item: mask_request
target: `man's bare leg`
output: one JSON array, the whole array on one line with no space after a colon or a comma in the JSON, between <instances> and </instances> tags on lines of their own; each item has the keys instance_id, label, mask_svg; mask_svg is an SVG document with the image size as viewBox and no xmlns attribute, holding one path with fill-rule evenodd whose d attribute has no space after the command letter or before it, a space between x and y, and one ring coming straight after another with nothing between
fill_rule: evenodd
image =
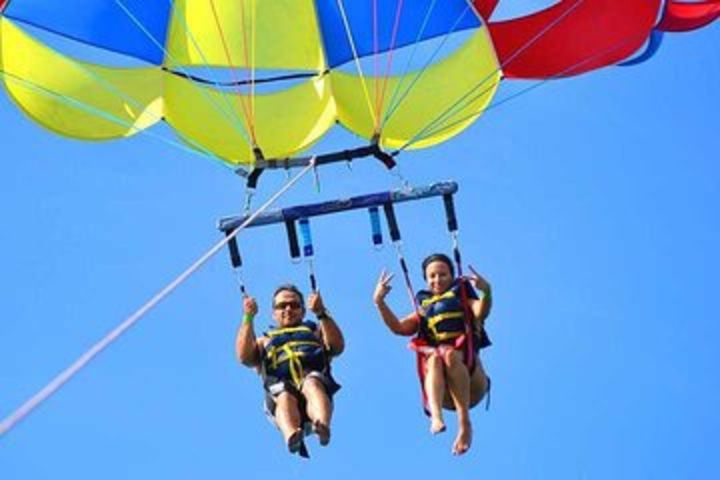
<instances>
[{"instance_id":1,"label":"man's bare leg","mask_svg":"<svg viewBox=\"0 0 720 480\"><path fill-rule=\"evenodd\" d=\"M332 413L332 404L322 382L316 378L312 377L307 377L303 384L302 393L306 399L307 409L307 414L312 423L313 431L318 435L319 443L323 446L327 445L330 440L330 424Z\"/></svg>"},{"instance_id":2,"label":"man's bare leg","mask_svg":"<svg viewBox=\"0 0 720 480\"><path fill-rule=\"evenodd\" d=\"M276 405L275 414L276 422L283 435L288 447L292 447L299 434L302 439L302 431L300 423L301 419L297 399L291 394L287 392L283 392L275 398Z\"/></svg>"}]
</instances>

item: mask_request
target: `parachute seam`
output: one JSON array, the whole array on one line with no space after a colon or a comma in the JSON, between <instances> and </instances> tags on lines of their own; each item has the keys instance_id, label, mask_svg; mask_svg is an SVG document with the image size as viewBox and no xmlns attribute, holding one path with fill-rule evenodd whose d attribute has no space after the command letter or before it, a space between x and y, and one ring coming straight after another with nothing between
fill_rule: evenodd
<instances>
[{"instance_id":1,"label":"parachute seam","mask_svg":"<svg viewBox=\"0 0 720 480\"><path fill-rule=\"evenodd\" d=\"M204 93L205 98L227 119L234 128L245 140L249 142L249 138L241 119L240 119L236 110L232 107L232 103L225 91L220 90L220 94L227 109L223 108L216 104L212 97ZM209 63L206 56L191 31L183 15L178 15L181 21L184 30L204 63L203 67L210 77ZM206 82L199 78L188 73L183 67L179 67L180 73L173 70L167 70L176 75L182 75L197 84L212 84L216 86L225 86L217 82ZM167 50L162 48L166 55L172 59ZM174 6L173 0L167 0ZM168 28L168 35L170 33Z\"/></svg>"},{"instance_id":2,"label":"parachute seam","mask_svg":"<svg viewBox=\"0 0 720 480\"><path fill-rule=\"evenodd\" d=\"M5 77L20 83L44 95L57 98L66 104L77 108L86 112L137 132L137 133L149 136L181 150L213 160L225 168L232 168L224 162L224 161L202 146L190 139L187 141L192 145L196 146L199 150L194 150L161 135L158 135L146 129L140 129L133 124L67 95L47 89L31 81L9 72L0 69L0 73ZM100 79L100 83L108 92L107 83L102 77L97 76L87 68L85 68L86 73L96 79ZM136 100L121 93L115 92L110 92L137 105L139 104ZM157 120L162 120L162 117L152 114ZM23 108L23 109L31 118L33 115Z\"/></svg>"},{"instance_id":3,"label":"parachute seam","mask_svg":"<svg viewBox=\"0 0 720 480\"><path fill-rule=\"evenodd\" d=\"M234 79L237 81L236 68L233 63L227 43L216 9L214 0L210 0L211 9L216 23L225 54L227 60ZM257 145L257 141L253 122L243 95L238 93L238 101L240 104L244 114L245 120L248 126L249 132L253 146ZM245 29L243 21L243 31ZM241 6L244 0L241 0Z\"/></svg>"},{"instance_id":4,"label":"parachute seam","mask_svg":"<svg viewBox=\"0 0 720 480\"><path fill-rule=\"evenodd\" d=\"M374 76L373 81L375 102L374 109L374 129L376 133L379 129L379 124L377 120L379 116L379 46L378 21L377 0L372 0L372 20L373 42L373 54Z\"/></svg>"},{"instance_id":5,"label":"parachute seam","mask_svg":"<svg viewBox=\"0 0 720 480\"><path fill-rule=\"evenodd\" d=\"M410 84L405 90L398 101L398 102L388 114L385 120L386 122L390 120L397 110L407 97L414 86L428 69L431 63L439 53L449 38L455 31L460 22L467 12L469 10L467 6L464 11L460 14L451 28L444 36L442 40L438 46L422 67L414 77Z\"/></svg>"},{"instance_id":6,"label":"parachute seam","mask_svg":"<svg viewBox=\"0 0 720 480\"><path fill-rule=\"evenodd\" d=\"M556 19L544 27L534 36L518 49L492 72L471 88L457 100L421 129L402 146L397 151L402 151L412 144L417 142L420 137L427 138L426 132L435 128L436 124L444 122L471 103L465 101L469 96L489 80L502 71L502 68L512 62L523 52L539 40L544 35L563 20L581 4L585 1L583 0L577 0L569 9Z\"/></svg>"},{"instance_id":7,"label":"parachute seam","mask_svg":"<svg viewBox=\"0 0 720 480\"><path fill-rule=\"evenodd\" d=\"M363 89L369 112L373 118L373 124L376 130L378 126L377 118L375 118L375 114L367 87L365 76L359 61L359 56L354 41L342 0L337 0L337 5L338 5L343 23L353 56L354 62L358 71Z\"/></svg>"},{"instance_id":8,"label":"parachute seam","mask_svg":"<svg viewBox=\"0 0 720 480\"><path fill-rule=\"evenodd\" d=\"M389 119L390 112L394 109L393 105L401 86L404 82L405 77L408 73L412 62L419 47L420 39L424 32L437 0L432 0L424 18L418 33L413 44L413 48L399 81L394 87L392 96L389 103L389 107L381 123L381 127L385 125Z\"/></svg>"},{"instance_id":9,"label":"parachute seam","mask_svg":"<svg viewBox=\"0 0 720 480\"><path fill-rule=\"evenodd\" d=\"M611 52L630 42L636 37L631 37L620 41L610 47L580 61L575 63L562 71L554 75L521 90L499 101L488 106L477 112L468 115L456 121L430 131L416 140L419 141L441 132L473 117L494 109L527 93L542 86L551 81L563 77L584 64L592 61L596 58ZM491 88L490 87L474 97L470 103L481 96Z\"/></svg>"},{"instance_id":10,"label":"parachute seam","mask_svg":"<svg viewBox=\"0 0 720 480\"><path fill-rule=\"evenodd\" d=\"M388 54L388 60L383 78L383 85L381 90L380 99L377 112L379 118L381 117L387 91L388 81L391 74L391 70L394 56L394 49L396 43L402 9L404 4L403 0L399 0L394 22L389 53ZM380 131L384 127L385 119L383 118L380 122Z\"/></svg>"},{"instance_id":11,"label":"parachute seam","mask_svg":"<svg viewBox=\"0 0 720 480\"><path fill-rule=\"evenodd\" d=\"M115 0L115 2L144 34L163 52L166 57L174 61L168 50L157 41L147 30L143 25L122 2L121 0ZM200 91L203 96L208 101L211 106L221 113L223 113L223 111L207 92L202 87ZM248 135L244 128L241 124L234 124L242 127L238 130L237 130L246 141L250 142ZM181 72L185 70L181 68Z\"/></svg>"}]
</instances>

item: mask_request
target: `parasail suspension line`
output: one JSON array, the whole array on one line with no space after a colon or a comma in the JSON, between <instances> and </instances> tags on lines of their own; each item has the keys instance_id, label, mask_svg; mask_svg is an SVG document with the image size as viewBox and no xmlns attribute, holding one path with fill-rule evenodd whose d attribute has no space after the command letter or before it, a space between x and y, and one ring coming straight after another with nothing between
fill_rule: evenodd
<instances>
[{"instance_id":1,"label":"parasail suspension line","mask_svg":"<svg viewBox=\"0 0 720 480\"><path fill-rule=\"evenodd\" d=\"M378 95L377 114L378 118L382 118L383 114L382 112L384 106L388 83L391 71L393 61L396 42L402 10L404 4L403 0L399 0L395 16L391 38L390 47L388 53L388 58L382 83L382 88L378 88ZM380 120L379 130L381 130L386 122L384 118Z\"/></svg>"},{"instance_id":2,"label":"parasail suspension line","mask_svg":"<svg viewBox=\"0 0 720 480\"><path fill-rule=\"evenodd\" d=\"M410 145L416 142L427 135L427 131L435 128L463 109L469 104L467 98L469 97L496 74L505 66L509 64L523 52L529 48L545 34L564 19L581 4L585 1L583 0L577 0L568 10L544 27L534 36L518 49L493 71L462 95L452 104L421 129L402 146L397 152L405 150Z\"/></svg>"},{"instance_id":3,"label":"parasail suspension line","mask_svg":"<svg viewBox=\"0 0 720 480\"><path fill-rule=\"evenodd\" d=\"M161 50L166 57L172 59L173 57L165 47L151 34L143 24L121 0L114 0L116 5L118 6L151 42ZM200 89L201 92L213 107L227 118L227 112L218 106L218 105L204 89ZM241 123L230 118L231 124L235 126L240 126L240 129L237 130L245 140L249 142L250 140ZM193 77L183 68L179 69L189 78ZM199 49L194 39L191 38L197 49ZM189 34L189 30L185 24L185 29ZM201 51L200 54L203 58L205 60L204 56ZM234 111L231 107L231 112L235 112Z\"/></svg>"},{"instance_id":4,"label":"parasail suspension line","mask_svg":"<svg viewBox=\"0 0 720 480\"><path fill-rule=\"evenodd\" d=\"M313 182L315 189L317 193L320 193L321 189L320 178L318 169L316 165L313 169Z\"/></svg>"},{"instance_id":5,"label":"parasail suspension line","mask_svg":"<svg viewBox=\"0 0 720 480\"><path fill-rule=\"evenodd\" d=\"M225 116L247 142L250 143L250 139L246 131L242 121L239 117L237 112L232 106L227 93L224 89L219 89L225 108L220 109L213 98L203 89L201 89L203 96L221 113ZM185 12L175 15L181 23L186 34L190 41L202 60L204 69L208 78L212 78L213 75L209 68L210 63L189 27L185 18ZM192 75L183 67L178 67L179 72L172 70L167 70L172 73L183 77L193 81L197 84L210 84L216 87L229 86L219 81L208 81ZM158 45L163 51L167 58L173 59L172 55L163 47ZM232 85L243 85L248 82L243 81L238 82L232 82ZM173 5L173 0L167 0L172 8L179 8Z\"/></svg>"},{"instance_id":6,"label":"parasail suspension line","mask_svg":"<svg viewBox=\"0 0 720 480\"><path fill-rule=\"evenodd\" d=\"M141 307L100 340L23 404L0 422L0 437L7 433L43 402L56 392L85 366L105 349L142 318L146 314L206 263L227 244L230 240L234 238L299 181L313 166L309 165L302 170L288 182L242 223L209 250Z\"/></svg>"},{"instance_id":7,"label":"parasail suspension line","mask_svg":"<svg viewBox=\"0 0 720 480\"><path fill-rule=\"evenodd\" d=\"M381 129L387 122L389 113L391 110L401 86L402 86L419 47L420 39L424 33L430 17L438 0L432 0L429 6L419 30L414 42L413 43L413 47L405 66L403 73L400 77L400 81L395 86L389 104L390 107L381 121Z\"/></svg>"},{"instance_id":8,"label":"parasail suspension line","mask_svg":"<svg viewBox=\"0 0 720 480\"><path fill-rule=\"evenodd\" d=\"M437 134L456 125L464 122L469 119L499 107L502 105L545 85L551 81L566 76L576 69L623 46L635 39L630 37L619 41L607 48L571 65L560 72L550 77L544 79L520 90L475 112L468 114L453 122L439 125L413 140L413 143ZM487 92L492 86L491 86L476 95L466 102L465 106L471 103ZM398 153L408 147L411 144L407 144L392 154Z\"/></svg>"},{"instance_id":9,"label":"parasail suspension line","mask_svg":"<svg viewBox=\"0 0 720 480\"><path fill-rule=\"evenodd\" d=\"M410 278L409 271L402 249L402 240L397 220L392 203L388 202L383 205L384 210L388 226L389 233L397 254L401 269L403 273L403 277L405 286L415 311L419 311L419 306L416 298L414 294L414 289Z\"/></svg>"},{"instance_id":10,"label":"parasail suspension line","mask_svg":"<svg viewBox=\"0 0 720 480\"><path fill-rule=\"evenodd\" d=\"M344 7L343 0L337 0L337 4L339 8L345 30L353 55L354 61L360 77L363 88L363 90L369 112L373 119L374 130L377 132L379 128L379 122L374 110L367 87L366 79L359 61L359 57L349 24L346 11Z\"/></svg>"},{"instance_id":11,"label":"parasail suspension line","mask_svg":"<svg viewBox=\"0 0 720 480\"><path fill-rule=\"evenodd\" d=\"M455 20L455 21L449 31L444 35L442 40L438 45L419 71L414 76L410 83L400 96L397 102L388 111L383 120L383 125L385 125L391 118L412 90L413 86L417 83L427 70L430 65L442 49L450 37L454 32L464 17L470 10L469 4L466 7Z\"/></svg>"},{"instance_id":12,"label":"parasail suspension line","mask_svg":"<svg viewBox=\"0 0 720 480\"><path fill-rule=\"evenodd\" d=\"M221 41L228 64L233 75L234 81L238 81L236 69L222 27L217 11L214 0L210 0L210 4L215 22ZM237 97L243 111L248 127L253 146L257 146L257 139L253 119L245 98L242 94L238 92ZM246 34L243 13L241 21L244 23L242 28L245 44L245 49L247 49ZM241 9L243 9L244 2L240 1ZM245 53L247 60L247 50Z\"/></svg>"},{"instance_id":13,"label":"parasail suspension line","mask_svg":"<svg viewBox=\"0 0 720 480\"><path fill-rule=\"evenodd\" d=\"M180 150L194 155L198 155L214 161L225 168L229 167L219 157L199 144L188 139L189 143L198 149L195 150L187 146L158 134L147 129L139 129L133 124L129 122L74 98L48 89L42 86L36 84L31 81L0 69L0 75L7 80L12 81L46 96L55 98L59 101L95 116L124 127L139 134L153 138L165 144ZM136 100L121 94L117 94L131 103L137 104ZM86 69L86 73L96 77L90 70ZM101 77L97 77L101 83L105 82Z\"/></svg>"}]
</instances>

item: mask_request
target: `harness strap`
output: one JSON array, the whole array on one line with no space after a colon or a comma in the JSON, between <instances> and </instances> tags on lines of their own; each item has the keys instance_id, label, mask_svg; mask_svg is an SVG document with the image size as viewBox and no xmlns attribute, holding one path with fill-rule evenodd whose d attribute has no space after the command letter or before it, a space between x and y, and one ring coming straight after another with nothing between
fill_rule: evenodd
<instances>
[{"instance_id":1,"label":"harness strap","mask_svg":"<svg viewBox=\"0 0 720 480\"><path fill-rule=\"evenodd\" d=\"M467 279L463 276L462 263L458 239L458 225L453 198L453 194L444 194L443 199L445 208L448 230L450 232L453 244L453 256L456 264L458 279L460 283L460 289L461 303L465 320L465 332L466 336L465 345L465 362L471 372L475 365L474 343L473 336L474 328L472 311L469 311L467 287L466 283Z\"/></svg>"},{"instance_id":2,"label":"harness strap","mask_svg":"<svg viewBox=\"0 0 720 480\"><path fill-rule=\"evenodd\" d=\"M465 323L465 362L469 370L472 371L475 367L475 358L473 332L474 330L472 312L469 311L467 288L465 277L459 277L461 283L460 285L461 301Z\"/></svg>"},{"instance_id":3,"label":"harness strap","mask_svg":"<svg viewBox=\"0 0 720 480\"><path fill-rule=\"evenodd\" d=\"M232 236L228 241L228 247L232 266L236 276L240 291L245 296L248 294L241 274L242 260L239 249L236 236ZM232 232L227 230L225 233L226 237L230 236Z\"/></svg>"},{"instance_id":4,"label":"harness strap","mask_svg":"<svg viewBox=\"0 0 720 480\"><path fill-rule=\"evenodd\" d=\"M294 221L290 219L285 220L286 231L287 233L290 255L293 260L298 259L300 256L299 242L298 241L297 232Z\"/></svg>"},{"instance_id":5,"label":"harness strap","mask_svg":"<svg viewBox=\"0 0 720 480\"><path fill-rule=\"evenodd\" d=\"M292 380L296 387L299 389L301 386L304 375L303 367L300 359L303 353L294 351L287 343L282 348L283 352L286 354Z\"/></svg>"},{"instance_id":6,"label":"harness strap","mask_svg":"<svg viewBox=\"0 0 720 480\"><path fill-rule=\"evenodd\" d=\"M400 265L403 275L404 283L408 294L414 307L415 311L419 310L418 304L414 294L414 291L410 277L409 270L401 248L402 242L401 236L397 220L392 203L387 201L383 206L388 226L389 233L392 241L396 249Z\"/></svg>"},{"instance_id":7,"label":"harness strap","mask_svg":"<svg viewBox=\"0 0 720 480\"><path fill-rule=\"evenodd\" d=\"M369 210L372 232L372 237L373 245L377 248L381 247L383 243L382 233L380 220L379 213L379 208L376 206L371 206Z\"/></svg>"},{"instance_id":8,"label":"harness strap","mask_svg":"<svg viewBox=\"0 0 720 480\"><path fill-rule=\"evenodd\" d=\"M303 255L307 261L309 277L312 291L317 292L317 282L314 270L313 259L314 251L310 226L308 218L300 218L299 223L303 244Z\"/></svg>"}]
</instances>

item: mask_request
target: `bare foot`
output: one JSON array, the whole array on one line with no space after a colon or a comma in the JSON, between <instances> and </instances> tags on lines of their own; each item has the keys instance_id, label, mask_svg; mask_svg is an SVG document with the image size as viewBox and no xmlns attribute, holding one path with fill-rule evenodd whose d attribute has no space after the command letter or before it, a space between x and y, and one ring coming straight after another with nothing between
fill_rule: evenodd
<instances>
[{"instance_id":1,"label":"bare foot","mask_svg":"<svg viewBox=\"0 0 720 480\"><path fill-rule=\"evenodd\" d=\"M318 435L319 442L321 446L325 446L329 444L330 438L330 430L328 426L319 421L314 421L312 428L314 433Z\"/></svg>"},{"instance_id":2,"label":"bare foot","mask_svg":"<svg viewBox=\"0 0 720 480\"><path fill-rule=\"evenodd\" d=\"M431 421L430 432L434 435L444 432L446 430L446 426L443 420L442 419L438 419L432 418Z\"/></svg>"},{"instance_id":3,"label":"bare foot","mask_svg":"<svg viewBox=\"0 0 720 480\"><path fill-rule=\"evenodd\" d=\"M453 455L462 455L468 451L471 445L472 439L472 429L470 425L468 425L460 427L455 441L453 445L452 450Z\"/></svg>"}]
</instances>

